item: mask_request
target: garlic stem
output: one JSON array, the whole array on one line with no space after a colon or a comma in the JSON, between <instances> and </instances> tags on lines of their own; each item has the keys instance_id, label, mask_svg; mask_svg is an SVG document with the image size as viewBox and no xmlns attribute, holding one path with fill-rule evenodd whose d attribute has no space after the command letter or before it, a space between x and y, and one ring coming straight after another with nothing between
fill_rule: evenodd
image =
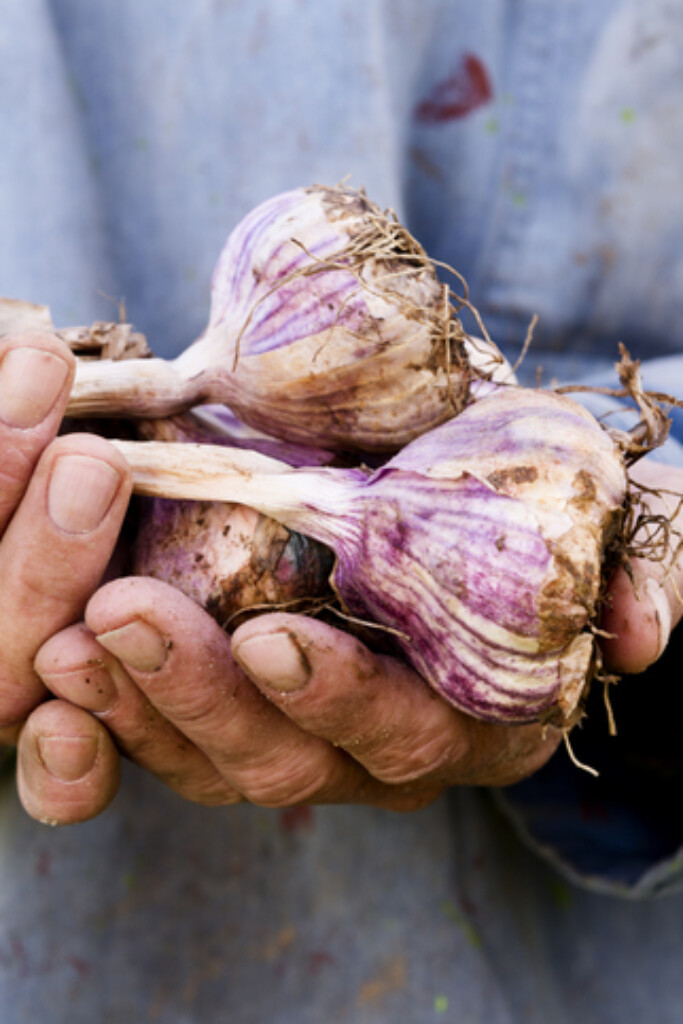
<instances>
[{"instance_id":1,"label":"garlic stem","mask_svg":"<svg viewBox=\"0 0 683 1024\"><path fill-rule=\"evenodd\" d=\"M246 505L282 523L290 529L304 533L325 544L355 532L352 516L345 517L353 505L354 482L361 471L324 468L295 469L278 460L250 451L203 444L163 442L134 442L117 440L112 442L125 458L132 470L135 493L148 496L190 500L222 501Z\"/></svg>"},{"instance_id":2,"label":"garlic stem","mask_svg":"<svg viewBox=\"0 0 683 1024\"><path fill-rule=\"evenodd\" d=\"M106 360L78 360L76 378L66 412L67 416L101 415L108 416L167 416L187 408L201 400L199 385L192 380L184 380L171 363L159 358L114 361Z\"/></svg>"}]
</instances>

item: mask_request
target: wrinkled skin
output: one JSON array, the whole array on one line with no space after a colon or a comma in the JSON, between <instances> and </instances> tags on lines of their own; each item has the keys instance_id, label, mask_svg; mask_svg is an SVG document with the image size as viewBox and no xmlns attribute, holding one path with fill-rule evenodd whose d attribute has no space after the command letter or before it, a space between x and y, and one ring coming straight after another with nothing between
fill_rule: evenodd
<instances>
[{"instance_id":1,"label":"wrinkled skin","mask_svg":"<svg viewBox=\"0 0 683 1024\"><path fill-rule=\"evenodd\" d=\"M53 823L79 822L100 813L116 793L120 755L126 756L190 800L210 804L252 803L281 807L304 802L367 803L402 811L420 808L451 785L507 785L537 770L553 753L561 737L538 726L500 727L472 720L445 704L403 663L371 653L355 639L321 622L277 612L244 623L230 639L197 605L164 583L144 578L121 578L99 586L116 544L130 492L129 472L118 454L104 439L82 434L56 437L73 373L73 358L57 339L45 334L0 338L0 590L0 739L18 743L17 780L23 805L32 817ZM639 599L622 571L615 578L605 626L618 635L605 646L610 664L624 672L641 671L658 657L682 611L674 584L683 585L682 570L664 588L643 586L647 576L661 575L663 568L643 563L636 567ZM654 466L643 471L682 491L683 471ZM4 379L13 362L20 373L10 389ZM26 348L38 353L30 373L24 361ZM49 377L55 387L51 397L42 390Z\"/></svg>"}]
</instances>

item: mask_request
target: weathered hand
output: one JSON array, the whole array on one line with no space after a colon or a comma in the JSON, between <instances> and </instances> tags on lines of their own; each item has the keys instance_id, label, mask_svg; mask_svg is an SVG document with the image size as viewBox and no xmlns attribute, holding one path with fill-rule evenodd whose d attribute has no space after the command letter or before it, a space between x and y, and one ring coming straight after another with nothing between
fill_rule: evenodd
<instances>
[{"instance_id":1,"label":"weathered hand","mask_svg":"<svg viewBox=\"0 0 683 1024\"><path fill-rule=\"evenodd\" d=\"M683 558L676 552L683 520L679 505L683 497L683 470L645 459L634 467L633 476L653 491L660 490L660 497L644 491L644 499L651 513L663 513L669 519L675 519L668 543L668 551L659 562L643 559L632 560L630 574L620 568L612 579L602 625L611 638L603 640L602 647L607 667L616 672L627 674L636 674L644 671L658 659L667 645L671 632L683 616Z\"/></svg>"},{"instance_id":2,"label":"weathered hand","mask_svg":"<svg viewBox=\"0 0 683 1024\"><path fill-rule=\"evenodd\" d=\"M93 797L106 786L106 764L93 755L102 750L104 725L124 753L189 799L206 803L232 803L244 800L267 806L286 806L304 802L367 803L397 810L418 809L451 785L505 785L536 770L553 752L559 736L536 725L512 728L486 725L459 713L441 700L404 663L371 653L354 638L317 621L282 613L264 615L240 627L231 640L203 611L177 591L157 581L139 578L114 581L100 590L88 604L85 625L71 627L44 644L35 663L46 684L58 697L30 720L20 744L19 783L25 806L33 816L53 821L78 821L103 805ZM35 749L40 736L62 736L69 771L63 781L49 773ZM69 752L77 746L92 756L77 780Z\"/></svg>"},{"instance_id":3,"label":"weathered hand","mask_svg":"<svg viewBox=\"0 0 683 1024\"><path fill-rule=\"evenodd\" d=\"M0 337L0 666L0 741L13 742L26 716L47 694L32 665L38 650L49 637L81 617L86 602L97 587L115 545L130 493L129 473L124 461L106 441L85 434L56 438L73 379L75 360L66 346L51 334L32 333Z\"/></svg>"},{"instance_id":4,"label":"weathered hand","mask_svg":"<svg viewBox=\"0 0 683 1024\"><path fill-rule=\"evenodd\" d=\"M209 803L253 802L274 807L309 802L364 802L398 810L418 809L451 785L506 785L538 769L557 747L558 733L538 726L498 727L471 720L443 703L404 663L372 654L355 639L315 620L284 614L265 615L242 626L230 640L210 618L178 592L150 579L127 579L108 584L88 604L85 624L71 627L47 641L37 656L36 667L58 700L42 707L30 719L20 746L20 788L26 808L39 819L74 822L97 812L114 793L116 777L108 731L125 754L189 799ZM638 672L657 659L682 611L677 589L682 583L677 565L663 588L643 581L663 579L665 564L635 563L636 592L623 570L614 577L604 626L616 635L604 645L609 665L624 672ZM683 471L646 464L638 471L643 479L676 492L683 490ZM46 760L35 755L38 736L53 736L52 751L64 749L65 777L46 771ZM77 750L83 750L84 764L75 769Z\"/></svg>"}]
</instances>

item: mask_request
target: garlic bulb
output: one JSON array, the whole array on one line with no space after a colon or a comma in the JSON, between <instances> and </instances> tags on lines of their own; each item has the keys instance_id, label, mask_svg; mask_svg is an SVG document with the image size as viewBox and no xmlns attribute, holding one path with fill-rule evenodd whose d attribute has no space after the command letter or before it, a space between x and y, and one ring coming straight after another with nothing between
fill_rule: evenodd
<instances>
[{"instance_id":1,"label":"garlic bulb","mask_svg":"<svg viewBox=\"0 0 683 1024\"><path fill-rule=\"evenodd\" d=\"M242 502L330 546L337 555L333 583L346 609L395 631L406 659L448 702L481 719L508 723L540 720L566 727L575 720L595 650L591 627L601 589L604 549L618 532L628 484L621 448L587 411L570 399L554 393L489 384L460 415L418 438L374 473L326 466L295 470L267 456L194 445L118 443L132 468L139 493Z\"/></svg>"},{"instance_id":2,"label":"garlic bulb","mask_svg":"<svg viewBox=\"0 0 683 1024\"><path fill-rule=\"evenodd\" d=\"M146 498L139 512L131 568L133 574L153 577L175 587L203 607L224 627L234 623L238 613L279 608L303 611L317 600L330 597L328 580L332 569L332 557L329 549L250 508L237 504L203 501L173 501L161 498Z\"/></svg>"},{"instance_id":3,"label":"garlic bulb","mask_svg":"<svg viewBox=\"0 0 683 1024\"><path fill-rule=\"evenodd\" d=\"M224 628L236 622L238 615L267 607L306 609L331 597L329 579L333 564L332 552L325 546L248 507L239 504L210 501L181 501L145 497L139 499L129 569L133 574L151 576L175 587L207 610ZM168 443L233 444L242 426L219 409L212 415L206 411L135 423L139 435L145 439ZM295 465L316 464L305 460L318 457L318 452L275 443L270 439L250 438L251 444L261 442Z\"/></svg>"},{"instance_id":4,"label":"garlic bulb","mask_svg":"<svg viewBox=\"0 0 683 1024\"><path fill-rule=\"evenodd\" d=\"M467 402L470 377L494 373L507 364L491 343L468 341L452 305L449 288L439 280L433 264L407 230L358 190L313 186L274 196L249 213L229 237L213 273L210 318L204 334L173 361L152 359L80 363L68 415L165 416L201 403L226 403L245 423L285 440L340 450L390 452L459 411Z\"/></svg>"}]
</instances>

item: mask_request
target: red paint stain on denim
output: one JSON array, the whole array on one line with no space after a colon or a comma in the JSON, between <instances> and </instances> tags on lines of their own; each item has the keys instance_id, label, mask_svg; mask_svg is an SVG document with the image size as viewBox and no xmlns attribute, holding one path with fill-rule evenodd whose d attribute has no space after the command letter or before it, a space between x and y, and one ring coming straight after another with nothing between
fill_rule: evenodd
<instances>
[{"instance_id":1,"label":"red paint stain on denim","mask_svg":"<svg viewBox=\"0 0 683 1024\"><path fill-rule=\"evenodd\" d=\"M35 874L41 877L50 877L52 870L52 855L50 851L43 849L38 854L35 865Z\"/></svg>"},{"instance_id":2,"label":"red paint stain on denim","mask_svg":"<svg viewBox=\"0 0 683 1024\"><path fill-rule=\"evenodd\" d=\"M464 117L490 101L493 96L493 90L489 74L481 59L473 54L467 53L462 56L458 65L450 75L435 85L427 97L416 106L415 116L417 120L426 124L438 124Z\"/></svg>"},{"instance_id":3,"label":"red paint stain on denim","mask_svg":"<svg viewBox=\"0 0 683 1024\"><path fill-rule=\"evenodd\" d=\"M91 968L89 963L80 957L72 955L67 958L68 963L81 978L87 978L91 973Z\"/></svg>"},{"instance_id":4,"label":"red paint stain on denim","mask_svg":"<svg viewBox=\"0 0 683 1024\"><path fill-rule=\"evenodd\" d=\"M335 957L325 950L316 950L309 955L308 966L309 973L313 975L318 975L324 968L334 966L336 962Z\"/></svg>"},{"instance_id":5,"label":"red paint stain on denim","mask_svg":"<svg viewBox=\"0 0 683 1024\"><path fill-rule=\"evenodd\" d=\"M296 805L280 811L280 828L283 833L288 834L311 830L314 826L314 815L313 808L308 805Z\"/></svg>"}]
</instances>

